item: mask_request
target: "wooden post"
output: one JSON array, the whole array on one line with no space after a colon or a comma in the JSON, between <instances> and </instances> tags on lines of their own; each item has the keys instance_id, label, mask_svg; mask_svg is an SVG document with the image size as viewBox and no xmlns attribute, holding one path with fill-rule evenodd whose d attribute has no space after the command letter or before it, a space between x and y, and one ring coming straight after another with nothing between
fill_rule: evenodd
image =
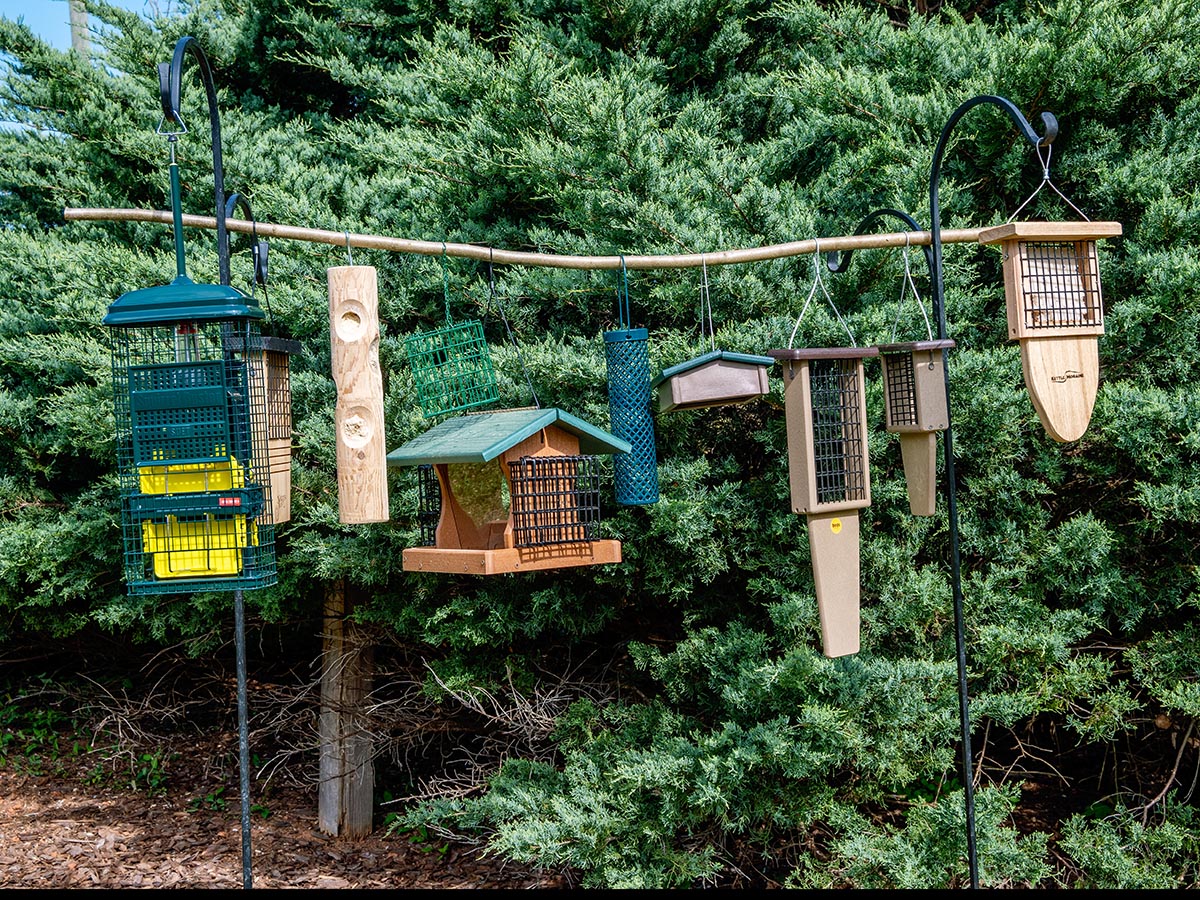
<instances>
[{"instance_id":1,"label":"wooden post","mask_svg":"<svg viewBox=\"0 0 1200 900\"><path fill-rule=\"evenodd\" d=\"M376 268L368 266L342 266L328 269L332 372L337 388L335 415L337 450L339 520L346 524L388 521L389 517L382 378L378 354L379 332Z\"/></svg>"},{"instance_id":2,"label":"wooden post","mask_svg":"<svg viewBox=\"0 0 1200 900\"><path fill-rule=\"evenodd\" d=\"M372 647L363 630L346 619L354 604L347 602L345 580L339 580L328 587L325 600L322 656L318 809L319 828L322 832L339 837L361 837L372 833L374 776L372 739L361 708L372 687L373 654Z\"/></svg>"}]
</instances>

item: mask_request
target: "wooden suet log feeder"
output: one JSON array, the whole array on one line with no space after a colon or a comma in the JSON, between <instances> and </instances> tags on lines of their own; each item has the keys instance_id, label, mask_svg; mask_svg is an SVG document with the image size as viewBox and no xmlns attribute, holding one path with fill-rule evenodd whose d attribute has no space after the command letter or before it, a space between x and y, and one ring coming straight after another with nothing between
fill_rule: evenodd
<instances>
[{"instance_id":1,"label":"wooden suet log feeder","mask_svg":"<svg viewBox=\"0 0 1200 900\"><path fill-rule=\"evenodd\" d=\"M621 542L598 538L600 499L598 454L628 453L631 445L557 408L504 410L466 414L445 421L387 455L389 466L418 466L421 479L422 509L418 517L426 521L436 514L436 529L422 528L426 540L432 530L432 546L409 547L402 552L402 568L406 571L479 574L519 572L621 562Z\"/></svg>"},{"instance_id":2,"label":"wooden suet log feeder","mask_svg":"<svg viewBox=\"0 0 1200 900\"><path fill-rule=\"evenodd\" d=\"M1098 336L1104 333L1102 297L1096 240L1122 234L1120 222L1014 222L979 232L980 244L1000 244L1002 249L1009 338L1020 343L1025 384L1044 429L1055 440L1063 443L1080 439L1089 423L1098 387Z\"/></svg>"},{"instance_id":3,"label":"wooden suet log feeder","mask_svg":"<svg viewBox=\"0 0 1200 900\"><path fill-rule=\"evenodd\" d=\"M954 340L932 340L878 345L883 375L885 406L885 426L888 433L898 433L910 507L913 515L932 516L936 506L936 458L937 432L945 430L949 425L943 350L954 346Z\"/></svg>"},{"instance_id":4,"label":"wooden suet log feeder","mask_svg":"<svg viewBox=\"0 0 1200 900\"><path fill-rule=\"evenodd\" d=\"M657 394L658 412L703 408L744 403L769 392L768 371L775 361L769 357L715 350L688 361L665 369L651 382L651 391Z\"/></svg>"},{"instance_id":5,"label":"wooden suet log feeder","mask_svg":"<svg viewBox=\"0 0 1200 900\"><path fill-rule=\"evenodd\" d=\"M792 512L806 514L824 655L834 657L857 653L860 645L859 528L858 510L871 505L863 359L879 355L876 347L775 349L768 354L782 365L785 386L785 411Z\"/></svg>"}]
</instances>

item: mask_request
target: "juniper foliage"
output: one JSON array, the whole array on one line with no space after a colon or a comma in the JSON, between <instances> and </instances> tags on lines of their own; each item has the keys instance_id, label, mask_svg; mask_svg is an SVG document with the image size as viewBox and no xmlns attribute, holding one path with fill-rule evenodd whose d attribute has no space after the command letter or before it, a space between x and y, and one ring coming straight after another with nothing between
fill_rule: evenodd
<instances>
[{"instance_id":1,"label":"juniper foliage","mask_svg":"<svg viewBox=\"0 0 1200 900\"><path fill-rule=\"evenodd\" d=\"M122 585L109 358L101 316L116 296L173 275L172 236L159 225L63 222L64 206L165 208L166 162L154 69L183 34L196 37L212 64L220 99L226 176L261 221L563 254L664 254L750 247L849 232L869 211L892 206L926 222L932 148L957 105L980 93L1010 97L1031 120L1048 108L1063 126L1052 152L1054 191L1038 190L1026 215L1120 220L1125 234L1100 246L1107 309L1099 396L1087 435L1068 447L1047 439L1024 390L1017 347L1006 340L999 257L991 248L946 245L946 315L957 344L950 367L972 711L977 736L1051 720L1077 743L1112 749L1146 738L1161 713L1186 745L1200 710L1197 565L1200 560L1200 216L1194 176L1200 152L1200 12L1187 0L1005 0L989 3L515 0L442 3L437 0L190 0L170 14L141 16L92 0L93 58L51 50L18 21L0 19L0 110L15 126L0 132L0 543L0 640L108 629L151 644L185 640L204 653L230 624L227 597L129 598ZM823 658L805 528L789 510L781 385L750 405L657 417L661 501L627 509L606 501L604 532L625 541L622 565L485 579L402 573L399 552L417 540L415 485L394 477L391 523L349 527L338 523L325 268L346 262L345 248L274 241L269 296L273 326L305 346L294 366L294 520L279 531L280 585L246 597L257 623L311 622L327 582L348 578L366 597L358 615L423 648L445 690L535 684L547 654L599 650L631 691L610 705L583 697L558 719L553 760L508 759L479 796L412 807L398 821L478 834L496 855L577 869L588 887L670 887L719 883L749 853L793 887L956 888L967 877L946 504L929 520L909 516L896 439L884 432L878 370L868 369L872 506L862 512L863 650L854 658ZM1153 794L1097 772L1094 784L1112 802L1077 810L1051 856L1046 831L1017 828L1018 784L990 768L975 797L983 886L1195 887L1199 834L1186 772L1200 764L1191 744L1179 784L1146 813ZM614 273L497 265L494 297L485 265L453 258L444 264L454 315L484 319L507 406L541 401L605 427L608 413L601 332L616 325ZM999 224L1037 189L1042 170L1004 115L985 106L959 122L940 179L944 228ZM388 447L423 432L403 338L443 322L443 263L435 257L354 250L379 272ZM743 353L784 346L814 282L813 259L708 267L716 344ZM649 326L654 370L705 352L696 270L631 272L633 324ZM904 270L895 251L858 251L848 272L823 279L858 344L890 339ZM185 212L212 214L212 177L203 92L188 68L182 110L191 132L179 145ZM818 301L799 324L796 346L844 345L844 325ZM191 274L215 281L214 236L198 229L185 235ZM235 283L250 276L245 240L235 240ZM924 327L910 306L897 338L919 338Z\"/></svg>"}]
</instances>

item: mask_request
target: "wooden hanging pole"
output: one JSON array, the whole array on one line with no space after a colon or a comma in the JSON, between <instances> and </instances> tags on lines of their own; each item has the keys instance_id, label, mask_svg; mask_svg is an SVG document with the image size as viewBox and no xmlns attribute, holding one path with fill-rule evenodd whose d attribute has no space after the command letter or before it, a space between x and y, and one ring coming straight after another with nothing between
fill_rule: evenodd
<instances>
[{"instance_id":1,"label":"wooden hanging pole","mask_svg":"<svg viewBox=\"0 0 1200 900\"><path fill-rule=\"evenodd\" d=\"M932 244L931 232L921 231L827 237L760 247L673 255L579 256L502 250L480 245L416 240L300 227L227 218L225 224L229 232L251 233L256 227L258 236L331 244L340 248L349 247L435 256L446 255L502 264L579 269L620 269L623 263L627 269L687 268L753 262L808 254L819 251L842 251ZM68 208L63 211L66 221L128 221L173 224L171 211L111 208ZM971 243L977 241L982 228L941 230L941 243ZM185 214L182 218L183 226L216 229L216 218Z\"/></svg>"}]
</instances>

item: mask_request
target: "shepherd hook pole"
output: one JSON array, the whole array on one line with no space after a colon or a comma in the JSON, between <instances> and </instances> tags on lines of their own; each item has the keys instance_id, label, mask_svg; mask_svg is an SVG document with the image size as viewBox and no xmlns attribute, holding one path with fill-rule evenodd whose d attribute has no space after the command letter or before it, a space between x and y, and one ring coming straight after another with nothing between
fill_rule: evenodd
<instances>
[{"instance_id":1,"label":"shepherd hook pole","mask_svg":"<svg viewBox=\"0 0 1200 900\"><path fill-rule=\"evenodd\" d=\"M214 191L220 284L226 286L231 284L230 250L226 226L226 210L219 115L215 88L210 65L196 38L184 36L177 41L171 63L159 63L160 98L164 119L173 121L186 130L180 109L181 74L186 51L191 50L196 57L206 94L210 124L214 178ZM237 686L237 706L239 733L239 753L243 889L252 889L250 822L247 671L245 652L244 599L242 589L236 589L233 596Z\"/></svg>"},{"instance_id":2,"label":"shepherd hook pole","mask_svg":"<svg viewBox=\"0 0 1200 900\"><path fill-rule=\"evenodd\" d=\"M963 604L952 429L947 427L944 438L948 518L951 543L951 579L955 622L966 815L968 862L972 889L979 887L975 833L972 758L967 680ZM930 226L933 268L932 275L932 304L937 323L939 341L948 338L944 305L942 247L938 190L943 156L952 128L973 107L986 103L998 106L1006 112L1033 147L1048 146L1058 134L1057 118L1047 111L1041 114L1046 135L1040 136L1011 101L1000 96L982 95L968 100L957 108L944 126L933 156L930 178ZM942 350L948 411L950 407L950 375L948 349Z\"/></svg>"}]
</instances>

